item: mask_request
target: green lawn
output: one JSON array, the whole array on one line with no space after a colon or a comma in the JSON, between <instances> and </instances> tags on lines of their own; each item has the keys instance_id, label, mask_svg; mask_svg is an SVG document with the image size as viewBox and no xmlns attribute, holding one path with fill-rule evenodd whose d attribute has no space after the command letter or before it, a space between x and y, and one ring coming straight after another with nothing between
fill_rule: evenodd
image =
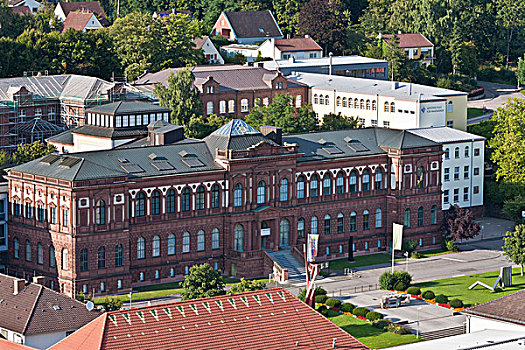
<instances>
[{"instance_id":1,"label":"green lawn","mask_svg":"<svg viewBox=\"0 0 525 350\"><path fill-rule=\"evenodd\" d=\"M342 314L337 316L328 318L334 323L366 345L373 349L377 349L412 343L419 341L414 334L404 335L398 335L372 327L369 322L352 317L352 316Z\"/></svg>"},{"instance_id":2,"label":"green lawn","mask_svg":"<svg viewBox=\"0 0 525 350\"><path fill-rule=\"evenodd\" d=\"M445 294L449 299L456 298L461 299L467 307L486 302L512 293L525 288L525 277L520 276L520 269L516 267L513 271L513 286L505 288L493 293L483 287L479 286L472 290L467 288L478 280L492 286L496 280L499 274L499 270L491 272L483 273L460 277L455 277L415 284L423 290L431 290L436 294Z\"/></svg>"},{"instance_id":3,"label":"green lawn","mask_svg":"<svg viewBox=\"0 0 525 350\"><path fill-rule=\"evenodd\" d=\"M435 249L433 250L424 251L418 252L421 254L421 258L426 258L441 255L453 253L453 252L447 250L439 249Z\"/></svg>"},{"instance_id":4,"label":"green lawn","mask_svg":"<svg viewBox=\"0 0 525 350\"><path fill-rule=\"evenodd\" d=\"M484 110L480 108L467 108L467 117L468 119L480 116L485 114L486 112L482 111Z\"/></svg>"}]
</instances>

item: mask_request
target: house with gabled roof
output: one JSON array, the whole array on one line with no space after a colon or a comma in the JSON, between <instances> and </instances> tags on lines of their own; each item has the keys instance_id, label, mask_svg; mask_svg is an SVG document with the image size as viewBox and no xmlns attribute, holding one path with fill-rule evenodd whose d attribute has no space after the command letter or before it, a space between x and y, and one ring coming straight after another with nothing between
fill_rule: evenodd
<instances>
[{"instance_id":1,"label":"house with gabled roof","mask_svg":"<svg viewBox=\"0 0 525 350\"><path fill-rule=\"evenodd\" d=\"M205 62L209 64L223 64L225 63L223 58L214 44L208 36L201 36L203 37L194 38L192 41L196 49L200 49L203 50L204 58Z\"/></svg>"},{"instance_id":2,"label":"house with gabled roof","mask_svg":"<svg viewBox=\"0 0 525 350\"><path fill-rule=\"evenodd\" d=\"M22 7L27 7L31 13L35 13L36 12L43 6L40 2L33 0L7 0L6 2L8 6L9 7L13 8ZM13 11L16 13L20 13L21 11L16 10L18 11ZM23 12L25 13L26 10L24 8Z\"/></svg>"},{"instance_id":3,"label":"house with gabled roof","mask_svg":"<svg viewBox=\"0 0 525 350\"><path fill-rule=\"evenodd\" d=\"M63 33L70 29L84 32L88 30L94 30L99 29L103 27L99 20L97 18L95 14L89 11L86 12L82 11L75 11L69 13L63 23L62 32Z\"/></svg>"},{"instance_id":4,"label":"house with gabled roof","mask_svg":"<svg viewBox=\"0 0 525 350\"><path fill-rule=\"evenodd\" d=\"M63 23L66 19L70 12L74 12L78 11L83 12L90 12L94 14L103 26L109 25L106 15L99 1L77 1L67 2L59 1L54 11L55 16L59 18Z\"/></svg>"},{"instance_id":5,"label":"house with gabled roof","mask_svg":"<svg viewBox=\"0 0 525 350\"><path fill-rule=\"evenodd\" d=\"M240 44L252 44L261 43L268 39L283 39L283 34L271 11L267 10L265 11L250 11L228 12L222 12L215 24L211 33L213 35L221 35L229 40L234 41Z\"/></svg>"},{"instance_id":6,"label":"house with gabled roof","mask_svg":"<svg viewBox=\"0 0 525 350\"><path fill-rule=\"evenodd\" d=\"M295 59L306 59L319 58L323 57L323 50L311 37L307 36L303 37L299 37L287 39L269 39L259 46L259 51L262 57L268 57L277 60L294 58Z\"/></svg>"},{"instance_id":7,"label":"house with gabled roof","mask_svg":"<svg viewBox=\"0 0 525 350\"><path fill-rule=\"evenodd\" d=\"M404 51L405 54L408 59L421 61L423 63L428 64L432 64L434 59L434 44L423 35L419 33L393 34L383 34L379 33L378 37L385 45L395 45ZM396 40L397 44L393 41Z\"/></svg>"}]
</instances>

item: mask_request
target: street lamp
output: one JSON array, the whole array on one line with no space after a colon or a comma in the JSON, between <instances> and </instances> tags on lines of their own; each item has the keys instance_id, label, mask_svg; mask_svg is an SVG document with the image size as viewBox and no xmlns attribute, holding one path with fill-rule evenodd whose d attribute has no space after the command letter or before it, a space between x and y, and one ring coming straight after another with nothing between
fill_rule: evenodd
<instances>
[{"instance_id":1,"label":"street lamp","mask_svg":"<svg viewBox=\"0 0 525 350\"><path fill-rule=\"evenodd\" d=\"M407 252L405 252L404 255L406 258L406 272L408 272L408 265L409 253Z\"/></svg>"},{"instance_id":2,"label":"street lamp","mask_svg":"<svg viewBox=\"0 0 525 350\"><path fill-rule=\"evenodd\" d=\"M419 327L419 311L420 311L422 307L421 306L417 308L417 326L416 339L419 339L420 328Z\"/></svg>"},{"instance_id":3,"label":"street lamp","mask_svg":"<svg viewBox=\"0 0 525 350\"><path fill-rule=\"evenodd\" d=\"M130 300L129 302L129 306L131 310L132 303L132 299L133 291L130 291L128 295Z\"/></svg>"}]
</instances>

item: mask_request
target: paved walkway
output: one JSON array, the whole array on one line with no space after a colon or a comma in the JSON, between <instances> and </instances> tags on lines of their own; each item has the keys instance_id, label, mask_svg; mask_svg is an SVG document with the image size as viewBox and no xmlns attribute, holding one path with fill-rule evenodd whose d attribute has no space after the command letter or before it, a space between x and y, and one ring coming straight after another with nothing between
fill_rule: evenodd
<instances>
[{"instance_id":1,"label":"paved walkway","mask_svg":"<svg viewBox=\"0 0 525 350\"><path fill-rule=\"evenodd\" d=\"M483 87L485 90L485 98L477 100L468 101L468 107L482 108L484 107L491 110L495 110L500 107L504 106L510 98L525 98L523 94L517 90L515 86L500 84L488 82L478 81L479 87Z\"/></svg>"}]
</instances>

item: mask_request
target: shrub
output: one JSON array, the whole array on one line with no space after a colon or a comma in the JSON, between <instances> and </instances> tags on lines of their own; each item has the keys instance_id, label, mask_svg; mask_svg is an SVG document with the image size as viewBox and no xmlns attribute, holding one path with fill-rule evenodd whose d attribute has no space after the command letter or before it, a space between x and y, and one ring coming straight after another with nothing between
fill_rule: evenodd
<instances>
[{"instance_id":1,"label":"shrub","mask_svg":"<svg viewBox=\"0 0 525 350\"><path fill-rule=\"evenodd\" d=\"M379 282L381 289L388 290L392 290L396 281L394 275L390 272L387 271L380 275Z\"/></svg>"},{"instance_id":2,"label":"shrub","mask_svg":"<svg viewBox=\"0 0 525 350\"><path fill-rule=\"evenodd\" d=\"M326 295L327 293L327 292L324 288L320 287L316 287L315 291L315 295L317 296L322 295ZM299 292L297 298L303 301L305 300L306 289L299 289Z\"/></svg>"},{"instance_id":3,"label":"shrub","mask_svg":"<svg viewBox=\"0 0 525 350\"><path fill-rule=\"evenodd\" d=\"M451 301L450 299L449 305L453 308L462 308L463 306L463 302L459 299L452 299Z\"/></svg>"},{"instance_id":4,"label":"shrub","mask_svg":"<svg viewBox=\"0 0 525 350\"><path fill-rule=\"evenodd\" d=\"M387 328L392 322L390 320L386 319L379 319L377 320L372 322L372 327L377 328L383 330Z\"/></svg>"},{"instance_id":5,"label":"shrub","mask_svg":"<svg viewBox=\"0 0 525 350\"><path fill-rule=\"evenodd\" d=\"M323 314L323 312L327 310L327 307L323 305L321 307L320 305L317 309L318 312L322 314Z\"/></svg>"},{"instance_id":6,"label":"shrub","mask_svg":"<svg viewBox=\"0 0 525 350\"><path fill-rule=\"evenodd\" d=\"M327 300L328 299L326 295L316 295L315 297L315 301L316 303L325 304Z\"/></svg>"},{"instance_id":7,"label":"shrub","mask_svg":"<svg viewBox=\"0 0 525 350\"><path fill-rule=\"evenodd\" d=\"M435 297L435 302L439 304L444 304L448 303L448 297L443 294L440 294Z\"/></svg>"},{"instance_id":8,"label":"shrub","mask_svg":"<svg viewBox=\"0 0 525 350\"><path fill-rule=\"evenodd\" d=\"M392 333L402 335L407 334L411 334L411 331L407 328L403 326L390 323L387 327L387 331Z\"/></svg>"},{"instance_id":9,"label":"shrub","mask_svg":"<svg viewBox=\"0 0 525 350\"><path fill-rule=\"evenodd\" d=\"M352 313L353 315L358 316L366 317L366 316L370 311L369 309L362 307L357 307L353 309Z\"/></svg>"},{"instance_id":10,"label":"shrub","mask_svg":"<svg viewBox=\"0 0 525 350\"><path fill-rule=\"evenodd\" d=\"M436 297L435 296L434 292L433 292L429 290L428 290L424 292L423 291L422 297L425 299L432 300Z\"/></svg>"},{"instance_id":11,"label":"shrub","mask_svg":"<svg viewBox=\"0 0 525 350\"><path fill-rule=\"evenodd\" d=\"M458 246L452 241L450 240L446 242L446 247L448 251L454 252L458 252L459 250Z\"/></svg>"},{"instance_id":12,"label":"shrub","mask_svg":"<svg viewBox=\"0 0 525 350\"><path fill-rule=\"evenodd\" d=\"M341 311L344 312L349 312L351 313L355 308L355 306L353 304L349 303L343 303L340 308Z\"/></svg>"},{"instance_id":13,"label":"shrub","mask_svg":"<svg viewBox=\"0 0 525 350\"><path fill-rule=\"evenodd\" d=\"M366 314L366 318L370 321L376 321L384 318L384 317L381 313L373 311Z\"/></svg>"},{"instance_id":14,"label":"shrub","mask_svg":"<svg viewBox=\"0 0 525 350\"><path fill-rule=\"evenodd\" d=\"M411 286L413 287L409 287L406 291L408 294L413 295L421 295L421 291L419 287Z\"/></svg>"},{"instance_id":15,"label":"shrub","mask_svg":"<svg viewBox=\"0 0 525 350\"><path fill-rule=\"evenodd\" d=\"M332 298L328 298L326 301L326 305L333 307L339 308L340 307L342 302L338 299Z\"/></svg>"},{"instance_id":16,"label":"shrub","mask_svg":"<svg viewBox=\"0 0 525 350\"><path fill-rule=\"evenodd\" d=\"M407 285L402 281L397 281L395 285L394 286L394 290L401 291L405 291L407 289Z\"/></svg>"},{"instance_id":17,"label":"shrub","mask_svg":"<svg viewBox=\"0 0 525 350\"><path fill-rule=\"evenodd\" d=\"M412 281L412 277L408 272L402 271L395 271L394 274L395 278L396 276L397 281L402 281L407 287L410 286L410 285Z\"/></svg>"},{"instance_id":18,"label":"shrub","mask_svg":"<svg viewBox=\"0 0 525 350\"><path fill-rule=\"evenodd\" d=\"M419 259L421 258L421 254L418 252L412 252L410 256L411 258L415 259Z\"/></svg>"}]
</instances>

